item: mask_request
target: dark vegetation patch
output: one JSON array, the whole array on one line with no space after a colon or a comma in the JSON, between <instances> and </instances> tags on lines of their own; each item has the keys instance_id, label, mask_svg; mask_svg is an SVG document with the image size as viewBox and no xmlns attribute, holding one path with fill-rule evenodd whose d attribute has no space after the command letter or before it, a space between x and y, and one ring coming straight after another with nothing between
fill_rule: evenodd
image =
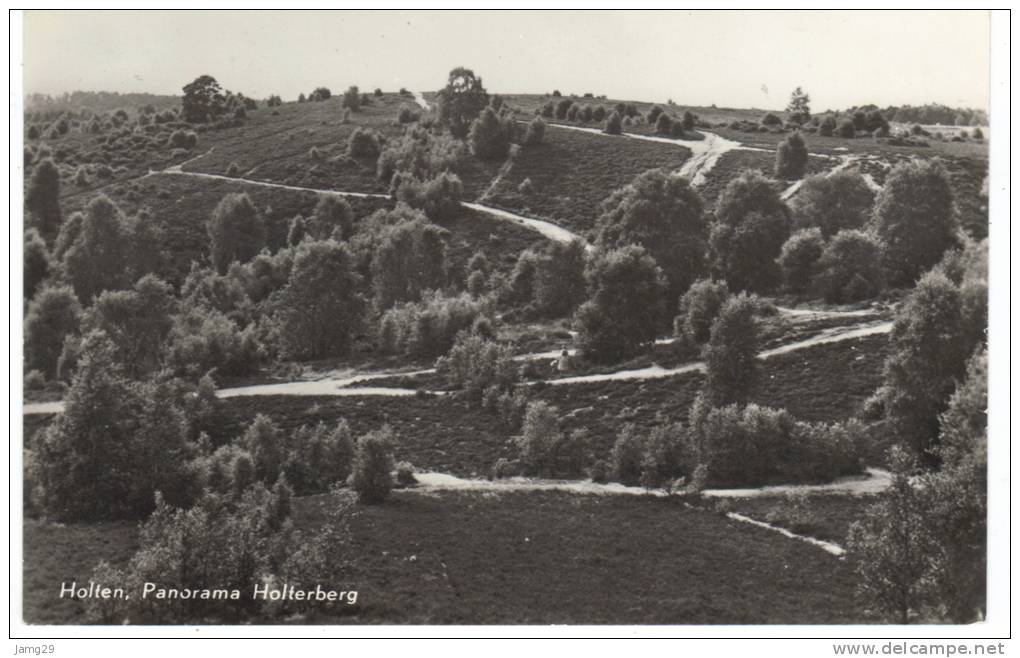
<instances>
[{"instance_id":1,"label":"dark vegetation patch","mask_svg":"<svg viewBox=\"0 0 1020 658\"><path fill-rule=\"evenodd\" d=\"M705 183L698 190L708 209L713 209L717 199L728 183L745 170L756 170L771 178L774 176L776 154L772 152L741 150L732 150L723 154L712 169L707 173ZM828 171L838 165L840 161L811 154L807 163L805 177ZM776 181L777 191L782 191L791 183L784 181Z\"/></svg>"},{"instance_id":2,"label":"dark vegetation patch","mask_svg":"<svg viewBox=\"0 0 1020 658\"><path fill-rule=\"evenodd\" d=\"M639 174L654 168L678 169L690 155L689 150L679 146L623 138L619 139L564 129L546 130L544 144L522 148L507 176L502 178L488 201L493 204L528 215L545 217L581 234L593 227L601 202L616 189L628 184ZM530 191L523 192L518 189L527 178L531 181Z\"/></svg>"},{"instance_id":3,"label":"dark vegetation patch","mask_svg":"<svg viewBox=\"0 0 1020 658\"><path fill-rule=\"evenodd\" d=\"M424 494L402 491L384 505L362 507L352 524L354 562L350 574L359 591L357 616L335 614L326 608L298 623L494 624L545 623L576 624L700 624L863 623L867 621L854 598L854 574L846 563L814 547L701 510L686 509L678 501L624 496L582 496L552 492L517 493L498 496L475 493ZM82 623L81 604L69 600L56 605L60 580L84 581L101 558L122 567L136 547L137 530L132 524L54 525L28 523L25 530L26 582L25 618L30 623ZM294 499L295 529L309 533L322 525L336 503L329 495Z\"/></svg>"}]
</instances>

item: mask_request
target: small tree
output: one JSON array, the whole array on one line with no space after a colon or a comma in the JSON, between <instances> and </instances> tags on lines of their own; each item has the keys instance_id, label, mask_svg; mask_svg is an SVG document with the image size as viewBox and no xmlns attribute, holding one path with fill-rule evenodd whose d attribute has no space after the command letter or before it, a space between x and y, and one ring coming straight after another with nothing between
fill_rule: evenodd
<instances>
[{"instance_id":1,"label":"small tree","mask_svg":"<svg viewBox=\"0 0 1020 658\"><path fill-rule=\"evenodd\" d=\"M711 335L711 329L722 307L731 295L725 282L708 279L702 279L694 283L681 298L679 304L679 313L674 322L675 334L697 343L702 344L708 341Z\"/></svg>"},{"instance_id":2,"label":"small tree","mask_svg":"<svg viewBox=\"0 0 1020 658\"><path fill-rule=\"evenodd\" d=\"M393 433L388 425L380 429L366 434L357 441L351 473L348 483L357 492L359 501L365 504L378 504L384 502L389 496L393 486L392 474L394 463L392 452L393 447Z\"/></svg>"},{"instance_id":3,"label":"small tree","mask_svg":"<svg viewBox=\"0 0 1020 658\"><path fill-rule=\"evenodd\" d=\"M778 260L779 265L782 271L784 283L787 289L795 293L802 293L807 291L811 285L818 268L818 262L822 255L825 244L821 231L817 228L803 229L793 234L784 244Z\"/></svg>"},{"instance_id":4,"label":"small tree","mask_svg":"<svg viewBox=\"0 0 1020 658\"><path fill-rule=\"evenodd\" d=\"M873 235L861 231L843 230L832 237L826 245L818 263L817 284L827 301L839 303L855 302L875 295L885 287L885 279L882 262L882 244Z\"/></svg>"},{"instance_id":5,"label":"small tree","mask_svg":"<svg viewBox=\"0 0 1020 658\"><path fill-rule=\"evenodd\" d=\"M344 93L342 102L342 106L348 109L352 112L358 112L361 105L361 97L360 92L357 86L351 85Z\"/></svg>"},{"instance_id":6,"label":"small tree","mask_svg":"<svg viewBox=\"0 0 1020 658\"><path fill-rule=\"evenodd\" d=\"M712 327L709 341L701 354L706 364L705 398L710 405L718 407L734 403L742 404L747 402L756 383L757 375L758 329L755 316L757 307L756 299L742 293L727 300Z\"/></svg>"},{"instance_id":7,"label":"small tree","mask_svg":"<svg viewBox=\"0 0 1020 658\"><path fill-rule=\"evenodd\" d=\"M823 237L828 238L845 229L861 229L867 224L871 217L875 196L860 173L855 170L844 170L827 175L816 175L805 179L791 203L794 221L799 227L807 229L816 227L820 229Z\"/></svg>"},{"instance_id":8,"label":"small tree","mask_svg":"<svg viewBox=\"0 0 1020 658\"><path fill-rule=\"evenodd\" d=\"M668 114L660 112L657 116L654 124L656 133L664 135L670 135L673 124L672 118Z\"/></svg>"},{"instance_id":9,"label":"small tree","mask_svg":"<svg viewBox=\"0 0 1020 658\"><path fill-rule=\"evenodd\" d=\"M132 257L130 235L123 213L108 197L100 196L89 203L74 236L68 235L70 243L63 256L63 265L78 298L87 304L91 303L93 297L108 289L119 289L129 285L131 278L129 264Z\"/></svg>"},{"instance_id":10,"label":"small tree","mask_svg":"<svg viewBox=\"0 0 1020 658\"><path fill-rule=\"evenodd\" d=\"M441 289L445 283L447 263L446 258L446 241L449 235L448 231L428 222L419 214L419 219L405 221L386 230L378 243L371 260L372 285L375 295L375 301L377 309L386 309L398 302L417 301L425 290Z\"/></svg>"},{"instance_id":11,"label":"small tree","mask_svg":"<svg viewBox=\"0 0 1020 658\"><path fill-rule=\"evenodd\" d=\"M540 117L536 117L529 124L524 140L524 144L530 146L538 145L543 142L546 128L546 124Z\"/></svg>"},{"instance_id":12,"label":"small tree","mask_svg":"<svg viewBox=\"0 0 1020 658\"><path fill-rule=\"evenodd\" d=\"M365 304L359 290L361 278L354 270L351 256L346 247L332 240L302 243L298 248L290 278L275 304L281 352L288 356L302 358L320 358L343 355L348 351L353 332L361 325Z\"/></svg>"},{"instance_id":13,"label":"small tree","mask_svg":"<svg viewBox=\"0 0 1020 658\"><path fill-rule=\"evenodd\" d=\"M798 131L788 136L778 147L775 165L775 174L778 179L795 179L803 177L808 158L807 148L803 139Z\"/></svg>"},{"instance_id":14,"label":"small tree","mask_svg":"<svg viewBox=\"0 0 1020 658\"><path fill-rule=\"evenodd\" d=\"M603 131L607 134L614 135L620 135L622 132L622 120L620 114L615 111L611 113L606 121Z\"/></svg>"},{"instance_id":15,"label":"small tree","mask_svg":"<svg viewBox=\"0 0 1020 658\"><path fill-rule=\"evenodd\" d=\"M62 218L59 201L60 193L60 173L52 159L46 158L37 164L32 171L25 194L25 207L29 214L35 227L46 240L53 240L61 226Z\"/></svg>"},{"instance_id":16,"label":"small tree","mask_svg":"<svg viewBox=\"0 0 1020 658\"><path fill-rule=\"evenodd\" d=\"M826 115L819 124L818 134L822 136L831 137L836 132L837 126L835 118L831 115Z\"/></svg>"},{"instance_id":17,"label":"small tree","mask_svg":"<svg viewBox=\"0 0 1020 658\"><path fill-rule=\"evenodd\" d=\"M909 285L923 272L939 261L946 250L956 245L958 226L952 189L942 165L928 161L900 163L893 169L877 199L874 212L874 224L877 233L886 246L885 261L891 284L896 285Z\"/></svg>"},{"instance_id":18,"label":"small tree","mask_svg":"<svg viewBox=\"0 0 1020 658\"><path fill-rule=\"evenodd\" d=\"M215 268L223 275L232 262L237 261L243 263L248 262L264 248L266 239L266 229L263 219L246 193L229 193L219 202L206 224L207 231L210 241L210 259Z\"/></svg>"},{"instance_id":19,"label":"small tree","mask_svg":"<svg viewBox=\"0 0 1020 658\"><path fill-rule=\"evenodd\" d=\"M510 118L502 118L494 112L491 107L486 107L471 125L469 140L471 151L475 156L484 159L496 159L506 157L515 131L515 122Z\"/></svg>"},{"instance_id":20,"label":"small tree","mask_svg":"<svg viewBox=\"0 0 1020 658\"><path fill-rule=\"evenodd\" d=\"M798 86L791 94L790 100L786 109L788 113L801 116L805 122L810 116L810 96Z\"/></svg>"},{"instance_id":21,"label":"small tree","mask_svg":"<svg viewBox=\"0 0 1020 658\"><path fill-rule=\"evenodd\" d=\"M590 261L586 272L591 298L579 308L576 317L580 330L579 342L584 355L596 361L614 361L633 353L641 346L654 340L662 315L662 299L665 283L661 270L643 248L632 245L599 254Z\"/></svg>"},{"instance_id":22,"label":"small tree","mask_svg":"<svg viewBox=\"0 0 1020 658\"><path fill-rule=\"evenodd\" d=\"M182 109L182 118L189 123L203 123L216 118L224 111L225 96L221 87L213 77L208 75L201 75L183 88Z\"/></svg>"},{"instance_id":23,"label":"small tree","mask_svg":"<svg viewBox=\"0 0 1020 658\"><path fill-rule=\"evenodd\" d=\"M925 581L934 549L929 527L922 515L922 505L918 491L909 480L915 467L912 458L904 451L894 447L889 459L893 474L893 482L883 501L869 508L863 520L851 525L848 548L859 576L859 588L878 610L890 615L900 624L909 624L911 610L918 610L929 597L928 585Z\"/></svg>"},{"instance_id":24,"label":"small tree","mask_svg":"<svg viewBox=\"0 0 1020 658\"><path fill-rule=\"evenodd\" d=\"M25 301L31 300L36 291L49 274L52 267L51 257L44 241L34 228L30 228L24 234L24 271L23 292Z\"/></svg>"},{"instance_id":25,"label":"small tree","mask_svg":"<svg viewBox=\"0 0 1020 658\"><path fill-rule=\"evenodd\" d=\"M331 194L320 194L310 221L306 225L306 229L313 238L319 240L324 240L335 236L347 241L354 233L354 212L349 202L342 196Z\"/></svg>"},{"instance_id":26,"label":"small tree","mask_svg":"<svg viewBox=\"0 0 1020 658\"><path fill-rule=\"evenodd\" d=\"M536 400L528 403L524 417L521 436L517 438L520 460L528 472L551 474L555 469L556 452L562 436L559 428L558 413L556 408L541 400Z\"/></svg>"},{"instance_id":27,"label":"small tree","mask_svg":"<svg viewBox=\"0 0 1020 658\"><path fill-rule=\"evenodd\" d=\"M453 136L463 140L467 135L471 123L487 105L489 98L480 78L469 69L459 66L450 72L446 86L437 93L438 117L440 122L447 126Z\"/></svg>"},{"instance_id":28,"label":"small tree","mask_svg":"<svg viewBox=\"0 0 1020 658\"><path fill-rule=\"evenodd\" d=\"M81 312L81 307L71 288L67 286L42 288L32 300L25 317L25 357L26 369L37 369L49 378L56 375L58 362L66 338L77 331Z\"/></svg>"},{"instance_id":29,"label":"small tree","mask_svg":"<svg viewBox=\"0 0 1020 658\"><path fill-rule=\"evenodd\" d=\"M570 314L584 301L586 291L584 273L586 262L586 246L578 239L569 243L549 242L536 259L533 286L535 304L540 313L550 317L558 317Z\"/></svg>"},{"instance_id":30,"label":"small tree","mask_svg":"<svg viewBox=\"0 0 1020 658\"><path fill-rule=\"evenodd\" d=\"M690 131L694 129L696 124L696 116L689 111L685 111L683 115L681 123L682 127L685 131Z\"/></svg>"},{"instance_id":31,"label":"small tree","mask_svg":"<svg viewBox=\"0 0 1020 658\"><path fill-rule=\"evenodd\" d=\"M839 123L837 131L839 137L846 138L854 138L856 135L856 129L853 121L849 120L844 120Z\"/></svg>"}]
</instances>

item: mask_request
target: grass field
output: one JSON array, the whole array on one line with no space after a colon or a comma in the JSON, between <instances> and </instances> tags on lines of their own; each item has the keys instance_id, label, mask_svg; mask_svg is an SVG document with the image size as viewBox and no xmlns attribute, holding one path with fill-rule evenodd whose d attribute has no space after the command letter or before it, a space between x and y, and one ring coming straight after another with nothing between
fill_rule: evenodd
<instances>
[{"instance_id":1,"label":"grass field","mask_svg":"<svg viewBox=\"0 0 1020 658\"><path fill-rule=\"evenodd\" d=\"M725 509L788 529L796 533L835 543L845 547L848 540L850 524L862 517L867 508L879 501L881 497L873 494L859 495L811 494L803 497L777 496L765 496L750 498L736 498L720 500L718 506L720 510Z\"/></svg>"},{"instance_id":2,"label":"grass field","mask_svg":"<svg viewBox=\"0 0 1020 658\"><path fill-rule=\"evenodd\" d=\"M615 190L626 185L642 172L656 168L678 169L690 155L690 151L680 146L588 134L582 132L548 128L542 145L522 148L508 174L501 179L488 201L493 204L531 216L546 218L582 234L592 228L600 211L600 204ZM524 194L518 188L525 179L531 180L532 191Z\"/></svg>"},{"instance_id":3,"label":"grass field","mask_svg":"<svg viewBox=\"0 0 1020 658\"><path fill-rule=\"evenodd\" d=\"M686 509L677 501L631 496L582 496L552 492L515 493L500 495L453 492L431 494L403 490L381 506L362 507L352 523L354 561L349 578L360 592L355 614L325 608L298 623L503 624L833 624L869 622L854 599L854 576L846 563L814 547L698 509ZM25 530L26 582L31 592L25 599L25 618L30 623L82 623L81 604L71 601L54 604L61 580L85 580L100 558L122 566L135 548L135 529L129 525L66 526L29 522ZM294 518L296 529L309 532L320 526L335 504L329 495L295 499Z\"/></svg>"}]
</instances>

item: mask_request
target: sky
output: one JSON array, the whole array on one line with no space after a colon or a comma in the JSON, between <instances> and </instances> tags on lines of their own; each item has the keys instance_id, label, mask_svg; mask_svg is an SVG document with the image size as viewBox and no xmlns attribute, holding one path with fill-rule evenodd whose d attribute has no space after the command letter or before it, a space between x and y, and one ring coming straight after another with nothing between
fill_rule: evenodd
<instances>
[{"instance_id":1,"label":"sky","mask_svg":"<svg viewBox=\"0 0 1020 658\"><path fill-rule=\"evenodd\" d=\"M180 94L181 87L202 74L213 75L223 87L258 99L277 93L288 101L321 85L338 91L354 83L363 89L435 91L443 86L448 72L459 65L474 69L491 93L592 93L620 99L745 108L782 109L797 85L810 94L815 112L870 103L882 106L933 102L986 109L988 105L989 27L987 12L779 11L289 11L31 11L24 15L24 92L56 94L76 90Z\"/></svg>"}]
</instances>

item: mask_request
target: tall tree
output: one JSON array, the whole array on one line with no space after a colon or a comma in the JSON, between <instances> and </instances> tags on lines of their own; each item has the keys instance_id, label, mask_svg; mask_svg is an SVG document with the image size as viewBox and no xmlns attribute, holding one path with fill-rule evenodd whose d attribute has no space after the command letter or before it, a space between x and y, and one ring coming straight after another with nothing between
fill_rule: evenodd
<instances>
[{"instance_id":1,"label":"tall tree","mask_svg":"<svg viewBox=\"0 0 1020 658\"><path fill-rule=\"evenodd\" d=\"M224 111L225 96L221 87L213 76L203 75L183 87L184 95L182 99L182 116L185 121L192 123L203 123L216 118Z\"/></svg>"},{"instance_id":2,"label":"tall tree","mask_svg":"<svg viewBox=\"0 0 1020 658\"><path fill-rule=\"evenodd\" d=\"M60 189L60 174L52 159L46 158L35 166L30 177L25 195L25 206L35 226L44 239L48 241L54 239L61 226L62 217L59 203Z\"/></svg>"},{"instance_id":3,"label":"tall tree","mask_svg":"<svg viewBox=\"0 0 1020 658\"><path fill-rule=\"evenodd\" d=\"M747 402L756 382L758 369L757 356L759 341L756 317L757 304L754 298L744 293L729 298L723 305L711 329L709 340L702 353L706 366L706 378L704 392L707 403L717 407L732 404L743 404Z\"/></svg>"},{"instance_id":4,"label":"tall tree","mask_svg":"<svg viewBox=\"0 0 1020 658\"><path fill-rule=\"evenodd\" d=\"M225 273L233 261L247 262L257 255L265 245L266 229L264 222L248 195L243 193L232 193L225 196L215 208L206 226L210 241L210 258L214 266L221 274Z\"/></svg>"},{"instance_id":5,"label":"tall tree","mask_svg":"<svg viewBox=\"0 0 1020 658\"><path fill-rule=\"evenodd\" d=\"M438 103L439 121L446 126L453 135L459 139L464 139L467 135L471 123L488 104L489 98L480 78L476 76L472 70L462 67L457 67L450 72L446 86L438 92Z\"/></svg>"},{"instance_id":6,"label":"tall tree","mask_svg":"<svg viewBox=\"0 0 1020 658\"><path fill-rule=\"evenodd\" d=\"M83 216L80 229L63 256L64 267L78 298L86 305L91 304L94 297L106 290L121 289L131 284L130 262L132 257L131 240L125 217L119 208L107 196L100 196L89 203Z\"/></svg>"}]
</instances>

